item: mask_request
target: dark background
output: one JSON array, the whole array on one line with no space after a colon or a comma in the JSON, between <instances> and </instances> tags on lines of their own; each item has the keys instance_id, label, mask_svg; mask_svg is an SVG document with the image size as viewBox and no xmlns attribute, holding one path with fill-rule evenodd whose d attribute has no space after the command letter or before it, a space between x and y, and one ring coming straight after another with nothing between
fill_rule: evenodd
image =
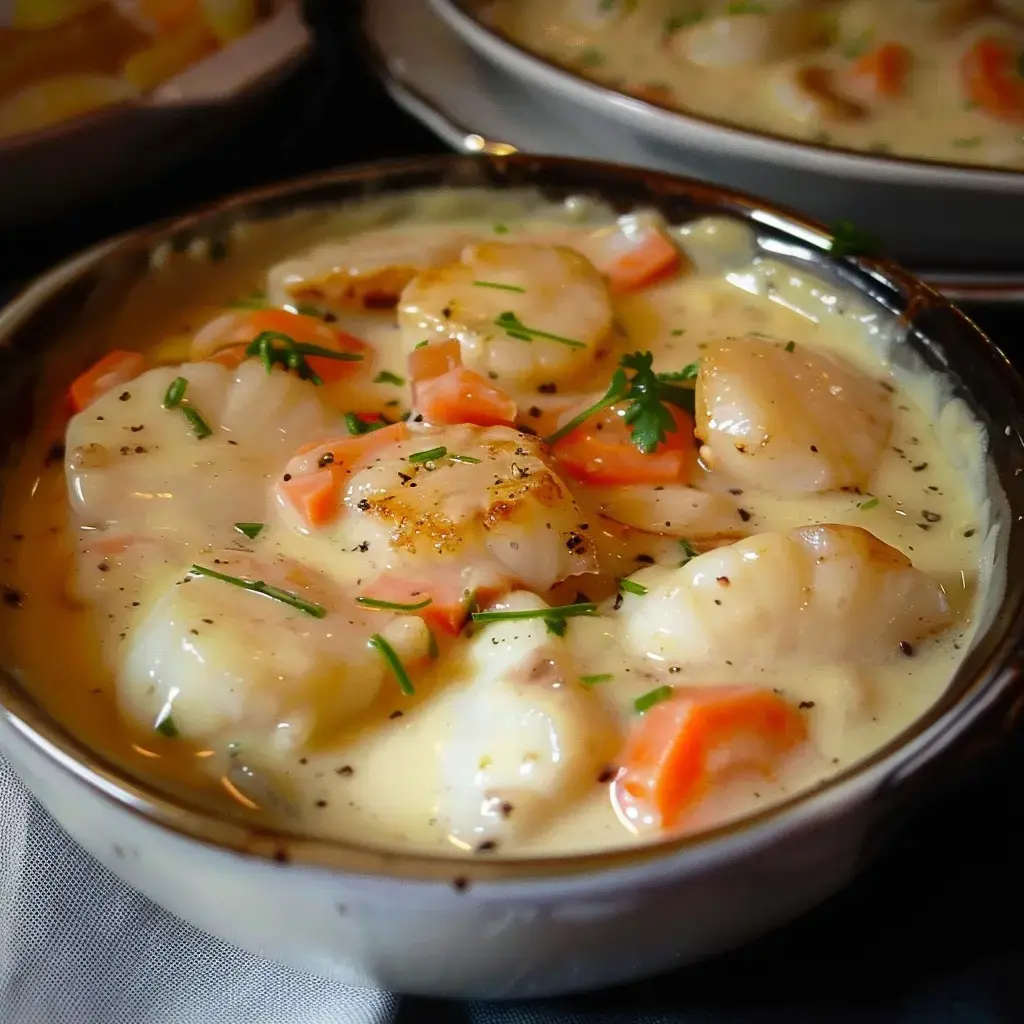
<instances>
[{"instance_id":1,"label":"dark background","mask_svg":"<svg viewBox=\"0 0 1024 1024\"><path fill-rule=\"evenodd\" d=\"M820 909L773 936L737 952L660 979L592 995L527 1004L453 1004L430 1000L404 1000L400 1020L430 1022L464 1021L485 1024L760 1024L764 1022L865 1022L921 1024L1024 1022L1024 945L1019 930L1024 901L1024 802L1020 796L1024 751L1017 743L973 778L908 819L902 836L858 882ZM48 224L38 224L0 238L0 292L10 295L24 280L83 246L136 225L185 211L195 204L259 184L359 161L444 151L443 144L398 110L366 70L358 39L358 5L346 0L307 0L307 16L318 32L313 60L270 101L254 123L240 129L204 158L129 192ZM1024 313L972 308L971 312L1014 359Z\"/></svg>"}]
</instances>

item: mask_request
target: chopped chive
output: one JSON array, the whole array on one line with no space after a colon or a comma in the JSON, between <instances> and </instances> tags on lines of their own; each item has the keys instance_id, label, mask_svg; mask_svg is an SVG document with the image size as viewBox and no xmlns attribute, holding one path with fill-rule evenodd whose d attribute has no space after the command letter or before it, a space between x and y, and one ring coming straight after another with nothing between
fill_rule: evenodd
<instances>
[{"instance_id":1,"label":"chopped chive","mask_svg":"<svg viewBox=\"0 0 1024 1024\"><path fill-rule=\"evenodd\" d=\"M207 423L198 411L190 406L180 405L181 412L189 423L197 440L201 440L209 436L213 433L212 429Z\"/></svg>"},{"instance_id":2,"label":"chopped chive","mask_svg":"<svg viewBox=\"0 0 1024 1024\"><path fill-rule=\"evenodd\" d=\"M508 226L502 223L498 223L493 226L494 233L499 234L507 234L510 230Z\"/></svg>"},{"instance_id":3,"label":"chopped chive","mask_svg":"<svg viewBox=\"0 0 1024 1024\"><path fill-rule=\"evenodd\" d=\"M431 661L436 661L439 657L439 649L435 635L432 630L428 630L428 656Z\"/></svg>"},{"instance_id":4,"label":"chopped chive","mask_svg":"<svg viewBox=\"0 0 1024 1024\"><path fill-rule=\"evenodd\" d=\"M168 715L158 722L155 726L155 731L162 736L171 739L178 738L180 734L172 717Z\"/></svg>"},{"instance_id":5,"label":"chopped chive","mask_svg":"<svg viewBox=\"0 0 1024 1024\"><path fill-rule=\"evenodd\" d=\"M641 714L657 704L669 699L673 696L674 690L672 686L668 685L663 685L645 693L634 701L634 709Z\"/></svg>"},{"instance_id":6,"label":"chopped chive","mask_svg":"<svg viewBox=\"0 0 1024 1024\"><path fill-rule=\"evenodd\" d=\"M470 456L455 454L449 454L448 458L452 461L460 463L473 464L479 464L483 461L479 458Z\"/></svg>"},{"instance_id":7,"label":"chopped chive","mask_svg":"<svg viewBox=\"0 0 1024 1024\"><path fill-rule=\"evenodd\" d=\"M670 331L671 336L676 337L682 336L685 332L685 329L676 328Z\"/></svg>"},{"instance_id":8,"label":"chopped chive","mask_svg":"<svg viewBox=\"0 0 1024 1024\"><path fill-rule=\"evenodd\" d=\"M567 622L565 618L556 618L552 617L544 620L547 632L559 637L564 637L567 627Z\"/></svg>"},{"instance_id":9,"label":"chopped chive","mask_svg":"<svg viewBox=\"0 0 1024 1024\"><path fill-rule=\"evenodd\" d=\"M580 682L586 686L592 686L612 680L614 677L612 673L599 673L601 674L586 675L580 676Z\"/></svg>"},{"instance_id":10,"label":"chopped chive","mask_svg":"<svg viewBox=\"0 0 1024 1024\"><path fill-rule=\"evenodd\" d=\"M540 609L499 611L473 612L472 616L473 622L484 622L507 621L534 619L565 618L595 614L597 606L592 601Z\"/></svg>"},{"instance_id":11,"label":"chopped chive","mask_svg":"<svg viewBox=\"0 0 1024 1024\"><path fill-rule=\"evenodd\" d=\"M168 387L162 404L164 409L170 409L178 407L183 399L188 386L188 382L186 378L179 376L174 379Z\"/></svg>"},{"instance_id":12,"label":"chopped chive","mask_svg":"<svg viewBox=\"0 0 1024 1024\"><path fill-rule=\"evenodd\" d=\"M425 463L437 460L443 458L447 455L447 448L444 446L439 446L434 448L414 453L407 457L410 463Z\"/></svg>"},{"instance_id":13,"label":"chopped chive","mask_svg":"<svg viewBox=\"0 0 1024 1024\"><path fill-rule=\"evenodd\" d=\"M496 282L480 280L473 281L474 286L481 287L490 288L518 293L525 293L526 289L520 286L512 285Z\"/></svg>"},{"instance_id":14,"label":"chopped chive","mask_svg":"<svg viewBox=\"0 0 1024 1024\"><path fill-rule=\"evenodd\" d=\"M383 370L375 377L373 383L381 384L383 383L392 384L398 386L404 385L405 381L404 378L388 370Z\"/></svg>"},{"instance_id":15,"label":"chopped chive","mask_svg":"<svg viewBox=\"0 0 1024 1024\"><path fill-rule=\"evenodd\" d=\"M190 570L190 575L208 577L269 598L292 607L315 618L324 618L328 611L317 603L306 601L297 595L267 584L259 580L251 580L222 573L193 563Z\"/></svg>"},{"instance_id":16,"label":"chopped chive","mask_svg":"<svg viewBox=\"0 0 1024 1024\"><path fill-rule=\"evenodd\" d=\"M361 420L354 412L347 412L343 417L346 427L350 434L355 435L360 435L366 433L368 425Z\"/></svg>"},{"instance_id":17,"label":"chopped chive","mask_svg":"<svg viewBox=\"0 0 1024 1024\"><path fill-rule=\"evenodd\" d=\"M388 664L398 683L399 687L403 693L410 696L415 693L415 689L405 668L391 644L380 634L373 634L368 641L369 645L379 652Z\"/></svg>"},{"instance_id":18,"label":"chopped chive","mask_svg":"<svg viewBox=\"0 0 1024 1024\"><path fill-rule=\"evenodd\" d=\"M876 496L858 504L857 508L864 510L872 509L880 504L880 501Z\"/></svg>"},{"instance_id":19,"label":"chopped chive","mask_svg":"<svg viewBox=\"0 0 1024 1024\"><path fill-rule=\"evenodd\" d=\"M429 343L429 339L424 339L413 346L417 349L427 346Z\"/></svg>"},{"instance_id":20,"label":"chopped chive","mask_svg":"<svg viewBox=\"0 0 1024 1024\"><path fill-rule=\"evenodd\" d=\"M528 327L511 311L507 311L500 314L494 321L496 325L506 331L510 336L523 340L531 341L537 338L554 341L576 348L586 348L584 343L574 339Z\"/></svg>"},{"instance_id":21,"label":"chopped chive","mask_svg":"<svg viewBox=\"0 0 1024 1024\"><path fill-rule=\"evenodd\" d=\"M256 522L238 522L234 524L234 529L251 540L256 538L264 528L265 524Z\"/></svg>"},{"instance_id":22,"label":"chopped chive","mask_svg":"<svg viewBox=\"0 0 1024 1024\"><path fill-rule=\"evenodd\" d=\"M648 588L630 579L624 578L618 580L619 588L624 592L638 596L642 596L648 594Z\"/></svg>"},{"instance_id":23,"label":"chopped chive","mask_svg":"<svg viewBox=\"0 0 1024 1024\"><path fill-rule=\"evenodd\" d=\"M785 352L792 353L795 349L795 342L791 340L785 345Z\"/></svg>"},{"instance_id":24,"label":"chopped chive","mask_svg":"<svg viewBox=\"0 0 1024 1024\"><path fill-rule=\"evenodd\" d=\"M417 603L408 603L392 602L366 597L360 596L355 599L357 604L370 608L380 610L409 611L414 611L422 609L432 604L432 598L428 597Z\"/></svg>"},{"instance_id":25,"label":"chopped chive","mask_svg":"<svg viewBox=\"0 0 1024 1024\"><path fill-rule=\"evenodd\" d=\"M694 558L698 557L699 553L687 539L681 537L679 544L683 551L684 559L680 564L681 567Z\"/></svg>"}]
</instances>

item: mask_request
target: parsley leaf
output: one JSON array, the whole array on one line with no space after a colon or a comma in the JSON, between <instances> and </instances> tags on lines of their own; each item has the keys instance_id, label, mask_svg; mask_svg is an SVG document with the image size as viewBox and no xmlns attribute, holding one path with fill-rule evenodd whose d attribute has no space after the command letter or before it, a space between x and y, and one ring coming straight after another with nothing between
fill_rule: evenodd
<instances>
[{"instance_id":1,"label":"parsley leaf","mask_svg":"<svg viewBox=\"0 0 1024 1024\"><path fill-rule=\"evenodd\" d=\"M860 255L876 255L881 247L881 243L875 236L863 231L847 220L843 220L835 223L832 227L833 237L829 248L830 255L837 258Z\"/></svg>"},{"instance_id":2,"label":"parsley leaf","mask_svg":"<svg viewBox=\"0 0 1024 1024\"><path fill-rule=\"evenodd\" d=\"M679 372L658 374L653 371L653 353L639 351L623 356L607 391L599 401L571 419L546 439L548 444L554 444L596 413L619 402L629 401L623 419L631 428L631 440L645 454L650 454L672 433L677 432L677 424L668 406L673 405L693 414L695 408L692 381L696 378L699 368L697 363L690 364ZM627 377L626 371L632 371L632 377Z\"/></svg>"}]
</instances>

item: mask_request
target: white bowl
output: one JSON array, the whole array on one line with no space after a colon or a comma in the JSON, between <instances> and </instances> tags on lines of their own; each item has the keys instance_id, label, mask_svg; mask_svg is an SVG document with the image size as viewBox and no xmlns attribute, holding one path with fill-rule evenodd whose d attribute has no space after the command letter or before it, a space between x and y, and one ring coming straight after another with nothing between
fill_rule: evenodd
<instances>
[{"instance_id":1,"label":"white bowl","mask_svg":"<svg viewBox=\"0 0 1024 1024\"><path fill-rule=\"evenodd\" d=\"M467 45L499 69L535 89L538 106L549 96L579 110L582 116L629 129L638 145L652 155L647 164L684 171L728 187L753 192L827 222L845 218L881 238L900 260L919 266L1018 270L1024 263L1019 224L1024 223L1024 173L870 154L796 141L677 111L607 88L533 53L481 22L475 13L482 5L480 0L429 0L430 6ZM617 159L602 146L599 131L590 132L594 158Z\"/></svg>"},{"instance_id":2,"label":"white bowl","mask_svg":"<svg viewBox=\"0 0 1024 1024\"><path fill-rule=\"evenodd\" d=\"M286 0L272 16L248 34L135 101L114 105L40 129L0 140L0 230L13 229L72 211L76 207L139 183L201 152L209 143L253 111L267 91L300 62L310 47L310 35L297 1Z\"/></svg>"},{"instance_id":3,"label":"white bowl","mask_svg":"<svg viewBox=\"0 0 1024 1024\"><path fill-rule=\"evenodd\" d=\"M944 376L987 430L995 579L1006 586L946 693L926 715L882 749L815 790L725 827L647 847L594 855L524 860L418 856L295 836L243 817L242 809L219 815L140 783L58 724L15 676L0 670L0 748L42 804L99 861L155 901L206 931L282 963L349 982L420 994L479 998L535 996L605 986L675 967L742 943L798 915L848 882L893 828L897 812L922 781L933 788L967 735L995 744L1017 720L1015 646L1024 626L1024 384L993 345L946 301L889 262L829 258L822 228L744 196L657 174L571 160L454 156L365 167L244 195L186 219L129 234L73 258L35 283L0 314L0 444L10 447L29 426L32 385L69 318L98 321L148 269L154 248L223 236L233 223L373 196L430 188L540 189L549 199L591 194L622 210L654 205L673 223L717 212L743 218L754 227L761 250L791 261L903 317L908 332L891 356L897 365L925 365Z\"/></svg>"}]
</instances>

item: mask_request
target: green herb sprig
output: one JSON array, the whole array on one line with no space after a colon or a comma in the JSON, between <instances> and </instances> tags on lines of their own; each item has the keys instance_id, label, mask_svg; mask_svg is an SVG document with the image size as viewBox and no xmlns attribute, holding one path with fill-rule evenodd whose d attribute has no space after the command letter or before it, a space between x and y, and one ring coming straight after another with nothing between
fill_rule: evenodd
<instances>
[{"instance_id":1,"label":"green herb sprig","mask_svg":"<svg viewBox=\"0 0 1024 1024\"><path fill-rule=\"evenodd\" d=\"M406 612L412 612L426 608L433 603L432 598L428 597L416 603L409 603L393 602L362 596L355 598L358 605L376 610L386 610Z\"/></svg>"},{"instance_id":2,"label":"green herb sprig","mask_svg":"<svg viewBox=\"0 0 1024 1024\"><path fill-rule=\"evenodd\" d=\"M313 356L351 362L363 360L363 354L331 350L314 344L299 342L285 333L276 331L262 331L246 346L245 353L247 357L258 356L269 374L275 365L280 365L287 370L296 372L300 379L307 380L317 386L322 386L323 380L309 365L306 357Z\"/></svg>"},{"instance_id":3,"label":"green herb sprig","mask_svg":"<svg viewBox=\"0 0 1024 1024\"><path fill-rule=\"evenodd\" d=\"M677 424L668 407L673 405L693 414L695 409L694 382L700 369L698 363L691 363L680 371L671 373L654 373L652 353L639 351L622 357L604 396L591 406L575 416L544 440L549 444L554 444L595 414L620 402L628 402L623 419L631 428L631 441L645 454L651 454L668 435L677 431ZM632 377L627 376L627 371L632 371Z\"/></svg>"}]
</instances>

